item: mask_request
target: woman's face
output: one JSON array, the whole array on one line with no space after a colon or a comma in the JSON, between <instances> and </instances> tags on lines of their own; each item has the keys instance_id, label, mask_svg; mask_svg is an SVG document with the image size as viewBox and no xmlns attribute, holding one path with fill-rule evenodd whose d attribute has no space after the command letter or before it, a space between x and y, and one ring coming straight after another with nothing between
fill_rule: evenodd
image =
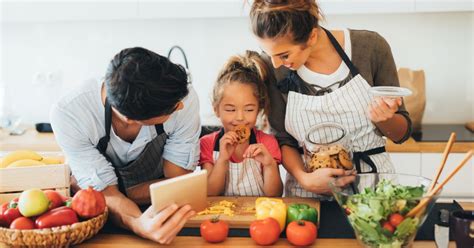
<instances>
[{"instance_id":1,"label":"woman's face","mask_svg":"<svg viewBox=\"0 0 474 248\"><path fill-rule=\"evenodd\" d=\"M311 52L311 47L307 44L294 44L293 41L289 35L276 38L258 38L261 47L264 52L271 57L272 63L275 68L279 68L282 65L292 70L296 70L300 67L305 64Z\"/></svg>"},{"instance_id":2,"label":"woman's face","mask_svg":"<svg viewBox=\"0 0 474 248\"><path fill-rule=\"evenodd\" d=\"M258 100L254 94L254 87L248 84L244 84L237 82L231 82L223 86L222 97L219 104L217 105L215 110L216 114L220 119L226 132L229 131L234 130L237 125L244 125L251 129L255 126L259 110Z\"/></svg>"}]
</instances>

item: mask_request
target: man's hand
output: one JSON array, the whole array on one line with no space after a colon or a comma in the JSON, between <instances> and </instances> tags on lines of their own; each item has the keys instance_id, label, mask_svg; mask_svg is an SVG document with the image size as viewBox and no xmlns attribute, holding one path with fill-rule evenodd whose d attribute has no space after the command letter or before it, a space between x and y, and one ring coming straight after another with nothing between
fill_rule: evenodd
<instances>
[{"instance_id":1,"label":"man's hand","mask_svg":"<svg viewBox=\"0 0 474 248\"><path fill-rule=\"evenodd\" d=\"M162 244L170 244L187 221L190 218L196 214L188 204L180 208L176 204L172 204L158 213L155 212L152 206L151 206L139 217L133 221L133 231L140 236Z\"/></svg>"}]
</instances>

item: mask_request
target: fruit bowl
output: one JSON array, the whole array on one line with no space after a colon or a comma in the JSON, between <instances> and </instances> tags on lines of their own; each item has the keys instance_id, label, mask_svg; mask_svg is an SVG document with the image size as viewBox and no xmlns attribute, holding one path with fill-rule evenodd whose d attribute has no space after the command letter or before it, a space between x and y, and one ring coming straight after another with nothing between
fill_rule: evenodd
<instances>
[{"instance_id":1,"label":"fruit bowl","mask_svg":"<svg viewBox=\"0 0 474 248\"><path fill-rule=\"evenodd\" d=\"M46 247L50 248L55 247L67 247L81 243L86 240L91 238L98 233L98 232L104 225L107 220L108 214L107 207L104 212L100 215L85 221L78 222L71 225L66 225L57 227L49 228L26 230L21 230L5 228L0 227L0 243L4 243L9 246L18 247Z\"/></svg>"},{"instance_id":2,"label":"fruit bowl","mask_svg":"<svg viewBox=\"0 0 474 248\"><path fill-rule=\"evenodd\" d=\"M363 174L357 175L353 184L342 188L340 179L333 180L329 185L336 200L343 211L355 232L357 240L365 247L411 247L418 229L422 225L440 193L428 198L426 194L432 180L422 177L413 175L373 173L374 174ZM415 215L406 215L421 201L427 201L426 208L417 211Z\"/></svg>"}]
</instances>

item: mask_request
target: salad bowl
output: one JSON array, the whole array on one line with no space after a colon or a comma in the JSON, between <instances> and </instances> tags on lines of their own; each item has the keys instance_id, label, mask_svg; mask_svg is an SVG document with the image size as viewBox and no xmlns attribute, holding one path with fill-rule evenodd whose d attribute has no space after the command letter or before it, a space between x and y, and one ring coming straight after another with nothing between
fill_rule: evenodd
<instances>
[{"instance_id":1,"label":"salad bowl","mask_svg":"<svg viewBox=\"0 0 474 248\"><path fill-rule=\"evenodd\" d=\"M427 215L433 206L441 191L432 196L428 196L427 191L432 181L423 177L414 175L398 174L370 173L372 174L359 174L351 185L344 187L343 188L339 178L334 180L329 185L332 191L334 197L345 214L355 233L356 237L360 244L366 247L388 248L411 247L414 239L418 230L426 219ZM409 212L424 200L425 207L414 216Z\"/></svg>"}]
</instances>

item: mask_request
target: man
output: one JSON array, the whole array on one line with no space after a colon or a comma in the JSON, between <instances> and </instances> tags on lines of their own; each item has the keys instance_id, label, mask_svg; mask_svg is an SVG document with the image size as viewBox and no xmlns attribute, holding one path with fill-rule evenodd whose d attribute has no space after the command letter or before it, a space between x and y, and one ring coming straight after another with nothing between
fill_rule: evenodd
<instances>
[{"instance_id":1,"label":"man","mask_svg":"<svg viewBox=\"0 0 474 248\"><path fill-rule=\"evenodd\" d=\"M199 158L199 141L200 127L198 98L194 89L187 81L187 74L181 66L174 64L164 57L143 48L136 47L123 50L115 56L110 63L103 83L88 82L79 89L62 98L51 110L51 121L57 141L64 152L79 187L86 188L90 185L104 193L111 216L116 223L131 230L141 236L166 245L171 242L187 220L196 213L188 205L178 208L175 204L157 213L150 207L143 214L138 205L150 204L149 185L158 181L188 173L194 170Z\"/></svg>"}]
</instances>

